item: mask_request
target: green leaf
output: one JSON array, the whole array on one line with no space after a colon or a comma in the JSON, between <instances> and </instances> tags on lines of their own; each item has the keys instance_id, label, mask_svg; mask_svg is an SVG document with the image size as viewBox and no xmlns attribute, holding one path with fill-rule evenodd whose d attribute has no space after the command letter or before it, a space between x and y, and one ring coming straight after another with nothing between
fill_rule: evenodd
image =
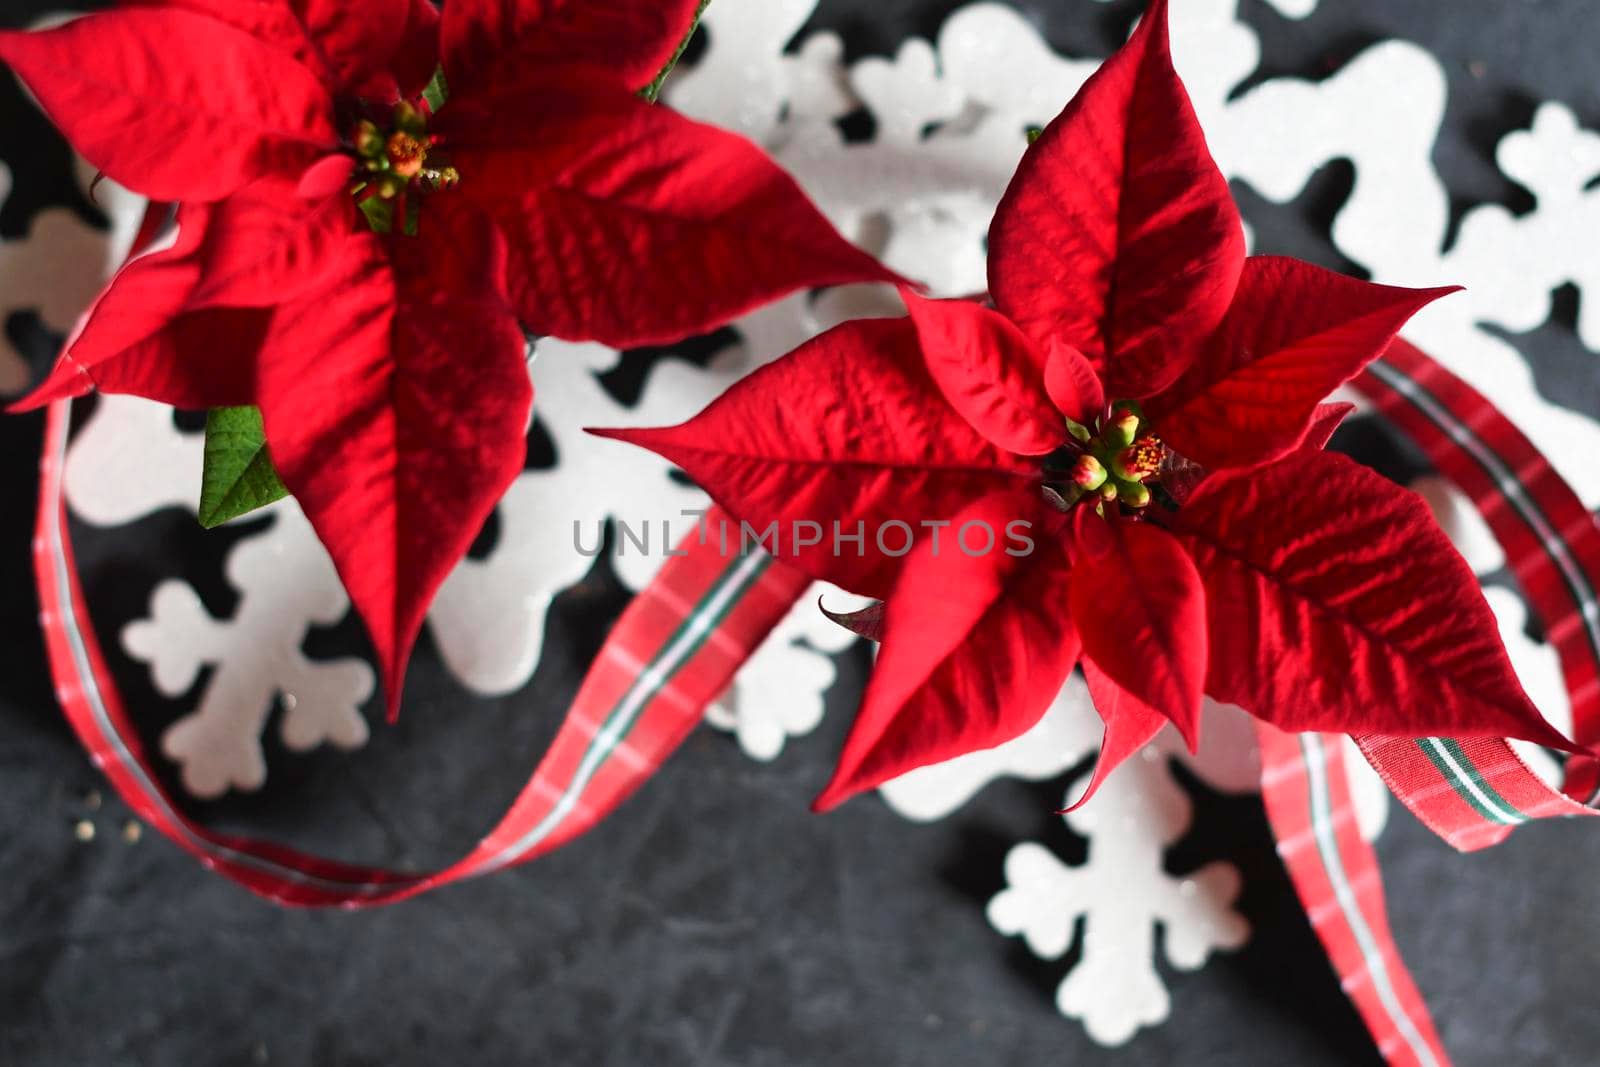
<instances>
[{"instance_id":1,"label":"green leaf","mask_svg":"<svg viewBox=\"0 0 1600 1067\"><path fill-rule=\"evenodd\" d=\"M431 80L422 93L423 98L427 102L432 113L437 114L448 99L449 93L448 86L443 68L439 66L436 70Z\"/></svg>"},{"instance_id":2,"label":"green leaf","mask_svg":"<svg viewBox=\"0 0 1600 1067\"><path fill-rule=\"evenodd\" d=\"M261 413L255 406L213 408L207 415L202 483L198 520L208 529L268 505L288 495L271 461L265 438Z\"/></svg>"},{"instance_id":3,"label":"green leaf","mask_svg":"<svg viewBox=\"0 0 1600 1067\"><path fill-rule=\"evenodd\" d=\"M373 232L381 234L390 234L393 230L395 207L393 200L387 200L375 194L356 201Z\"/></svg>"},{"instance_id":4,"label":"green leaf","mask_svg":"<svg viewBox=\"0 0 1600 1067\"><path fill-rule=\"evenodd\" d=\"M649 85L640 91L639 95L649 103L657 103L666 79L681 57L697 29L703 14L711 0L700 0L693 20L689 29L667 62Z\"/></svg>"}]
</instances>

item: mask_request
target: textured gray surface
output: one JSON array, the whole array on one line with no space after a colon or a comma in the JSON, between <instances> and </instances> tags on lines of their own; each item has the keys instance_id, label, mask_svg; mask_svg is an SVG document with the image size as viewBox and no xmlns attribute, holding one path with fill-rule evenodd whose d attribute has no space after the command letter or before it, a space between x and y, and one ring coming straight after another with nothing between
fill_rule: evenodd
<instances>
[{"instance_id":1,"label":"textured gray surface","mask_svg":"<svg viewBox=\"0 0 1600 1067\"><path fill-rule=\"evenodd\" d=\"M53 707L36 632L27 557L38 418L0 420L0 646L8 650L0 701L0 1062L11 1064L397 1064L449 1062L568 1064L1339 1064L1376 1062L1363 1031L1341 996L1273 854L1258 800L1216 797L1195 783L1196 825L1171 858L1175 872L1224 856L1244 869L1251 944L1191 975L1168 972L1174 1017L1115 1053L1097 1048L1050 1004L1065 963L1041 963L985 925L980 904L1001 887L1000 858L1015 841L1042 839L1071 859L1085 847L1047 814L1057 797L1021 782L994 786L955 819L915 827L868 798L823 819L805 813L845 728L844 707L774 766L753 765L724 737L704 730L608 824L538 864L392 908L358 914L280 911L205 873L163 840L121 841L125 812L88 765ZM1536 826L1488 854L1459 858L1398 811L1380 845L1397 936L1460 1064L1590 1063L1600 1017L1586 973L1600 954L1600 925L1585 897L1600 875L1600 843L1581 825ZM419 865L443 862L471 843L518 788L621 594L603 575L565 599L552 625L545 666L526 690L501 701L465 700L423 648L405 719L354 758L271 753L272 779L261 795L196 808L207 820L366 860ZM1530 115L1529 100L1557 98L1600 125L1599 31L1588 0L1325 0L1311 20L1290 23L1258 0L1245 9L1262 34L1267 71L1317 74L1377 37L1400 35L1432 48L1452 76L1451 114L1436 156L1460 206L1526 197L1493 169L1486 146ZM150 737L176 713L106 641L146 603L153 584L179 565L215 607L227 607L217 544L173 512L81 543L99 632ZM81 204L65 179L65 154L8 84L0 85L0 155L18 178L0 227L12 236L46 203ZM908 32L932 33L951 0L825 0L815 24L841 28L856 51L887 51ZM1349 186L1335 165L1298 204L1257 216L1262 247L1336 263L1321 230ZM1561 320L1523 342L1547 393L1599 412L1592 359ZM1054 42L1070 52L1102 51L1122 35L1136 4L1049 0L1030 5ZM1345 439L1392 466L1397 449L1369 430ZM19 24L46 4L8 0L0 20ZM75 841L71 824L88 815L101 831L91 845ZM23 316L6 327L46 351L47 341ZM864 668L860 656L848 660L841 701ZM91 789L107 794L98 813L84 804Z\"/></svg>"}]
</instances>

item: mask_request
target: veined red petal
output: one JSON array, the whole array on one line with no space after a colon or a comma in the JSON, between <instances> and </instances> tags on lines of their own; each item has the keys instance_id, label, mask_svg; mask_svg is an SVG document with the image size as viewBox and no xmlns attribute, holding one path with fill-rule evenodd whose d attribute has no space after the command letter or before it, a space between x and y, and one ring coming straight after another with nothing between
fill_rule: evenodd
<instances>
[{"instance_id":1,"label":"veined red petal","mask_svg":"<svg viewBox=\"0 0 1600 1067\"><path fill-rule=\"evenodd\" d=\"M1018 488L1038 478L1032 464L987 442L943 399L923 363L909 319L856 320L834 328L741 380L688 423L665 429L595 430L591 432L641 445L676 463L734 516L760 531L777 524L779 557L848 590L881 599L887 598L910 550L908 538L939 530L949 539L949 522L974 502L994 492ZM862 532L862 542L836 542L835 530L847 536Z\"/></svg>"},{"instance_id":2,"label":"veined red petal","mask_svg":"<svg viewBox=\"0 0 1600 1067\"><path fill-rule=\"evenodd\" d=\"M441 36L446 73L452 85L491 84L524 70L541 70L574 65L587 66L606 73L631 92L644 88L666 64L692 25L699 0L452 0L445 8Z\"/></svg>"},{"instance_id":3,"label":"veined red petal","mask_svg":"<svg viewBox=\"0 0 1600 1067\"><path fill-rule=\"evenodd\" d=\"M732 134L682 117L620 88L573 72L522 97L496 96L493 108L479 100L454 98L439 119L464 180L455 194L475 200L494 217L510 243L509 284L514 304L531 331L572 340L594 340L622 348L675 341L715 327L794 290L855 282L901 280L839 235L792 180L751 142ZM481 125L500 112L498 133ZM505 112L519 116L514 126L505 124Z\"/></svg>"},{"instance_id":4,"label":"veined red petal","mask_svg":"<svg viewBox=\"0 0 1600 1067\"><path fill-rule=\"evenodd\" d=\"M1075 346L1099 369L1108 393L1115 398L1143 398L1175 382L1229 307L1245 256L1242 226L1226 182L1216 166L1170 55L1166 0L1153 0L1133 38L1101 68L1027 152L997 210L989 234L989 283L997 307L1043 347L1055 340Z\"/></svg>"},{"instance_id":5,"label":"veined red petal","mask_svg":"<svg viewBox=\"0 0 1600 1067\"><path fill-rule=\"evenodd\" d=\"M10 409L14 411L31 411L59 399L84 395L95 389L104 376L98 368L164 329L184 308L200 277L201 261L198 252L208 230L213 207L201 204L179 208L176 229L168 246L141 254L124 264L88 309L64 344L61 357L44 382Z\"/></svg>"},{"instance_id":6,"label":"veined red petal","mask_svg":"<svg viewBox=\"0 0 1600 1067\"><path fill-rule=\"evenodd\" d=\"M354 237L352 202L343 195L310 204L300 198L289 179L269 178L254 183L225 200L212 204L187 204L178 209L178 232L170 247L134 258L119 271L65 344L61 358L45 382L15 407L27 411L58 399L82 395L92 390L133 394L182 407L206 407L249 402L255 366L255 349L265 335L268 317L207 313L209 309L269 308L323 287L345 241ZM337 294L331 294L327 313L337 315Z\"/></svg>"},{"instance_id":7,"label":"veined red petal","mask_svg":"<svg viewBox=\"0 0 1600 1067\"><path fill-rule=\"evenodd\" d=\"M206 16L250 35L263 44L291 57L318 75L330 90L337 87L333 73L312 45L304 22L288 0L120 0L120 7L174 10Z\"/></svg>"},{"instance_id":8,"label":"veined red petal","mask_svg":"<svg viewBox=\"0 0 1600 1067\"><path fill-rule=\"evenodd\" d=\"M1129 758L1148 745L1169 721L1165 716L1119 685L1086 656L1080 661L1093 703L1105 726L1101 748L1090 780L1080 795L1063 813L1069 813L1083 807L1098 791L1110 774Z\"/></svg>"},{"instance_id":9,"label":"veined red petal","mask_svg":"<svg viewBox=\"0 0 1600 1067\"><path fill-rule=\"evenodd\" d=\"M408 0L405 26L388 66L397 80L400 96L407 98L415 96L427 85L441 65L440 34L441 15L433 0Z\"/></svg>"},{"instance_id":10,"label":"veined red petal","mask_svg":"<svg viewBox=\"0 0 1600 1067\"><path fill-rule=\"evenodd\" d=\"M393 63L408 35L437 27L437 18L413 0L362 0L358 4L345 0L289 0L304 26L310 47L332 73L334 85L368 99L379 98L371 91L379 85L398 96ZM406 70L407 80L424 84L437 64L436 53L427 64L426 71ZM415 55L408 57L415 64Z\"/></svg>"},{"instance_id":11,"label":"veined red petal","mask_svg":"<svg viewBox=\"0 0 1600 1067\"><path fill-rule=\"evenodd\" d=\"M94 165L124 186L158 201L204 201L220 199L254 179L272 173L297 175L337 143L330 99L314 74L296 61L216 19L179 10L132 7L86 16L49 31L0 33L0 56L28 85L74 147Z\"/></svg>"},{"instance_id":12,"label":"veined red petal","mask_svg":"<svg viewBox=\"0 0 1600 1067\"><path fill-rule=\"evenodd\" d=\"M1516 737L1577 752L1537 713L1514 674L1475 576L1444 535L1421 499L1341 455L1304 449L1254 471L1212 474L1170 519L1176 535L1188 548L1204 581L1211 639L1207 691L1215 700L1238 705L1284 730L1379 734Z\"/></svg>"},{"instance_id":13,"label":"veined red petal","mask_svg":"<svg viewBox=\"0 0 1600 1067\"><path fill-rule=\"evenodd\" d=\"M1067 564L1057 544L1043 543L1035 555L1014 558L1002 551L1004 527L1032 503L1006 493L979 502L955 518L957 530L969 523L983 523L995 533L995 550L971 556L946 539L937 553L926 538L912 554L885 608L882 644L862 704L832 780L813 805L818 812L830 809L852 796L916 768L1005 743L1034 726L1056 696L1078 657L1079 642L1061 606L1066 593Z\"/></svg>"},{"instance_id":14,"label":"veined red petal","mask_svg":"<svg viewBox=\"0 0 1600 1067\"><path fill-rule=\"evenodd\" d=\"M1070 601L1072 616L1083 641L1084 653L1118 685L1175 723L1193 750L1197 745L1207 660L1206 595L1198 571L1180 543L1172 535L1150 523L1101 519L1088 508L1079 508L1073 544L1083 548L1074 554Z\"/></svg>"},{"instance_id":15,"label":"veined red petal","mask_svg":"<svg viewBox=\"0 0 1600 1067\"><path fill-rule=\"evenodd\" d=\"M45 382L17 406L17 410L29 410L55 400L86 395L89 391L133 395L191 411L253 403L256 353L270 325L271 311L257 308L212 308L175 314L144 335L92 364L78 364L65 354Z\"/></svg>"},{"instance_id":16,"label":"veined red petal","mask_svg":"<svg viewBox=\"0 0 1600 1067\"><path fill-rule=\"evenodd\" d=\"M1322 403L1317 405L1301 447L1320 450L1325 448L1340 428L1347 417L1356 410L1356 405L1346 402Z\"/></svg>"},{"instance_id":17,"label":"veined red petal","mask_svg":"<svg viewBox=\"0 0 1600 1067\"><path fill-rule=\"evenodd\" d=\"M271 326L271 309L251 308L209 308L181 313L155 333L100 364L94 371L95 388L100 392L135 395L186 410L200 410L253 403L257 353Z\"/></svg>"},{"instance_id":18,"label":"veined red petal","mask_svg":"<svg viewBox=\"0 0 1600 1067\"><path fill-rule=\"evenodd\" d=\"M1049 345L1044 377L1045 388L1052 402L1060 412L1085 425L1101 414L1106 402L1103 386L1092 366L1079 350L1064 342L1052 340Z\"/></svg>"},{"instance_id":19,"label":"veined red petal","mask_svg":"<svg viewBox=\"0 0 1600 1067\"><path fill-rule=\"evenodd\" d=\"M491 226L448 196L430 203L421 237L384 240L370 234L349 241L331 290L338 294L337 313L330 314L326 298L314 293L278 308L260 358L258 397L274 462L326 546L377 650L392 713L396 711L408 657L435 591L470 545L502 493L523 467L523 438L532 399L523 336L498 287L504 253Z\"/></svg>"},{"instance_id":20,"label":"veined red petal","mask_svg":"<svg viewBox=\"0 0 1600 1067\"><path fill-rule=\"evenodd\" d=\"M402 70L418 90L436 68L438 11L428 0L238 0L121 0L123 6L178 9L215 18L296 59L319 76L329 91L349 93L371 99L374 83L388 82L388 95L395 95L394 79Z\"/></svg>"},{"instance_id":21,"label":"veined red petal","mask_svg":"<svg viewBox=\"0 0 1600 1067\"><path fill-rule=\"evenodd\" d=\"M295 190L298 197L304 201L316 202L332 196L348 187L355 167L355 161L349 156L337 153L328 155L312 164L300 177Z\"/></svg>"},{"instance_id":22,"label":"veined red petal","mask_svg":"<svg viewBox=\"0 0 1600 1067\"><path fill-rule=\"evenodd\" d=\"M358 236L354 200L341 191L310 202L300 195L300 182L295 178L271 177L249 184L234 195L213 205L207 234L197 254L202 268L199 279L189 297L188 306L268 306L284 303L323 286L341 256L344 244ZM337 313L337 293L332 293L329 313Z\"/></svg>"},{"instance_id":23,"label":"veined red petal","mask_svg":"<svg viewBox=\"0 0 1600 1067\"><path fill-rule=\"evenodd\" d=\"M1343 276L1305 262L1283 257L1252 257L1247 263L1233 304L1199 359L1171 390L1146 405L1170 446L1208 468L1245 467L1273 460L1301 446L1320 402L1384 352L1400 328L1421 308L1457 289L1416 290L1377 285Z\"/></svg>"},{"instance_id":24,"label":"veined red petal","mask_svg":"<svg viewBox=\"0 0 1600 1067\"><path fill-rule=\"evenodd\" d=\"M1044 355L1013 325L1000 314L971 301L924 299L906 287L900 292L908 307L928 369L948 402L983 436L1001 448L1022 455L1045 455L1066 441L1065 422L1044 389Z\"/></svg>"}]
</instances>

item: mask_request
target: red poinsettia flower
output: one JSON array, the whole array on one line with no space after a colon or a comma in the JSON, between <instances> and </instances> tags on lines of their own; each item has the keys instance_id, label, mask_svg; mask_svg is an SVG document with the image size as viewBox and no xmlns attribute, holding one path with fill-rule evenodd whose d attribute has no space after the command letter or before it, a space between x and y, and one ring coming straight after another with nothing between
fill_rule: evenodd
<instances>
[{"instance_id":1,"label":"red poinsettia flower","mask_svg":"<svg viewBox=\"0 0 1600 1067\"><path fill-rule=\"evenodd\" d=\"M142 0L43 33L0 33L0 56L25 80L77 149L108 176L155 201L178 203L176 243L126 265L71 339L55 372L24 407L101 388L194 408L258 404L276 466L322 538L374 640L392 705L427 605L522 465L531 398L523 332L625 347L672 341L708 329L793 289L895 277L837 235L793 182L748 141L648 104L637 94L673 55L694 20L698 0L452 0L443 14L426 0Z\"/></svg>"},{"instance_id":2,"label":"red poinsettia flower","mask_svg":"<svg viewBox=\"0 0 1600 1067\"><path fill-rule=\"evenodd\" d=\"M817 803L822 809L913 768L1002 743L1033 726L1079 662L1108 729L1095 782L1171 720L1194 744L1204 693L1290 730L1515 736L1566 747L1519 688L1474 577L1416 496L1322 446L1345 411L1320 401L1382 352L1408 317L1448 290L1417 291L1360 283L1291 259L1245 256L1240 218L1170 61L1165 0L1155 0L1142 26L1031 146L994 218L989 237L992 308L970 301L928 301L906 291L911 318L845 323L742 381L691 422L671 429L600 432L644 445L675 461L767 544L815 575L885 602L847 623L882 639L880 654L835 777Z\"/></svg>"}]
</instances>

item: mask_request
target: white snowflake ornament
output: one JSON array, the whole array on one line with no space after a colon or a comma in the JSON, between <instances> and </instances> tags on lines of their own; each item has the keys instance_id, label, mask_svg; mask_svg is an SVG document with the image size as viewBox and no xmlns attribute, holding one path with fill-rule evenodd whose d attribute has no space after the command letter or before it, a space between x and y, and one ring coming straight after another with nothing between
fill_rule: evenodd
<instances>
[{"instance_id":1,"label":"white snowflake ornament","mask_svg":"<svg viewBox=\"0 0 1600 1067\"><path fill-rule=\"evenodd\" d=\"M58 207L42 211L33 218L25 237L0 243L0 326L12 312L34 311L48 329L63 335L71 332L78 317L92 302L130 244L142 211L142 201L110 181L103 181L95 190L96 200L113 225L107 232L86 225L73 211ZM28 367L3 330L0 330L0 395L20 393L29 384ZM95 178L93 170L78 160L75 173L80 186L86 190ZM0 203L9 195L12 182L10 171L0 163Z\"/></svg>"},{"instance_id":2,"label":"white snowflake ornament","mask_svg":"<svg viewBox=\"0 0 1600 1067\"><path fill-rule=\"evenodd\" d=\"M988 902L988 921L1002 934L1022 936L1035 955L1052 960L1065 955L1078 922L1083 924L1082 953L1057 990L1057 1006L1064 1016L1080 1020L1091 1038L1105 1046L1123 1045L1140 1029L1166 1020L1171 998L1156 966L1155 928L1161 925L1167 961L1181 970L1198 970L1214 951L1237 948L1247 940L1250 926L1232 907L1242 884L1236 866L1220 860L1179 878L1165 872L1165 851L1189 829L1193 809L1187 794L1171 777L1170 760L1186 756L1170 728L1110 776L1092 802L1064 817L1069 826L1089 841L1085 863L1069 867L1042 845L1028 842L1014 847L1005 860L1007 887ZM1215 767L1218 787L1246 791L1256 786L1259 774L1251 724L1237 709L1208 705L1204 732L1210 749L1191 762L1198 774Z\"/></svg>"}]
</instances>

